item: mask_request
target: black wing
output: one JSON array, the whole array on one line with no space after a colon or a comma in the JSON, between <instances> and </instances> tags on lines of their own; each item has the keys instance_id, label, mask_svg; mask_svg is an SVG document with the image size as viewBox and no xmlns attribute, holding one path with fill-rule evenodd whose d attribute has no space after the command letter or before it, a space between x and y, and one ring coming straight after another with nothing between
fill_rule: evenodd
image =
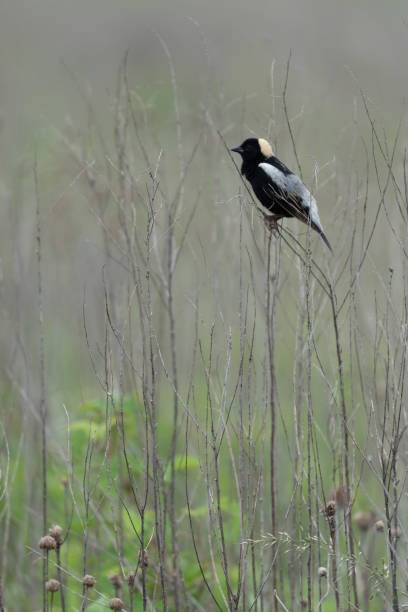
<instances>
[{"instance_id":1,"label":"black wing","mask_svg":"<svg viewBox=\"0 0 408 612\"><path fill-rule=\"evenodd\" d=\"M255 192L258 198L265 207L274 215L281 217L299 217L302 213L301 200L295 196L289 194L286 188L286 177L294 174L281 162L272 155L258 166L258 172L252 183ZM271 166L271 173L261 166L267 165Z\"/></svg>"},{"instance_id":2,"label":"black wing","mask_svg":"<svg viewBox=\"0 0 408 612\"><path fill-rule=\"evenodd\" d=\"M263 163L269 164L273 166L279 170L286 176L293 174L293 172L282 162L277 158L274 156L270 156L270 157L263 161Z\"/></svg>"}]
</instances>

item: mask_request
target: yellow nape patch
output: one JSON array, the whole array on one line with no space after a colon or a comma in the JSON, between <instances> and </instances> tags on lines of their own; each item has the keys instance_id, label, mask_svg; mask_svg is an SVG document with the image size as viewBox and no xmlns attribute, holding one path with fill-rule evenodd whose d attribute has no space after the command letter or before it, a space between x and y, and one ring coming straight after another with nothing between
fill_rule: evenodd
<instances>
[{"instance_id":1,"label":"yellow nape patch","mask_svg":"<svg viewBox=\"0 0 408 612\"><path fill-rule=\"evenodd\" d=\"M259 138L258 141L260 148L262 154L267 158L273 155L273 151L271 146L269 142L263 138Z\"/></svg>"}]
</instances>

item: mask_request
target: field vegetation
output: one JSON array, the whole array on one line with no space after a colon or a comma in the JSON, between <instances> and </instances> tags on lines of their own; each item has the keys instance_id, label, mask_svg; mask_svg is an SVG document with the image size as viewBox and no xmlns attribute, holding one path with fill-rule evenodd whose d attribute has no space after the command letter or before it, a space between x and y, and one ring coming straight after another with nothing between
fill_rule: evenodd
<instances>
[{"instance_id":1,"label":"field vegetation","mask_svg":"<svg viewBox=\"0 0 408 612\"><path fill-rule=\"evenodd\" d=\"M185 40L196 40L191 59L177 55L162 32L150 32L154 54L144 61L126 44L98 82L110 90L101 100L80 72L64 60L57 65L68 97L55 103L65 116L45 118L34 98L29 136L23 138L17 129L1 179L1 315L0 522L0 610L99 611L109 609L171 611L398 611L407 608L407 443L408 257L408 173L406 123L400 90L392 91L388 100L367 67L368 87L350 64L338 78L349 86L331 107L305 79L297 49L262 59L246 85L236 63L230 62L231 87L217 65L232 37L214 47L203 24L191 18ZM251 135L268 137L277 155L302 178L315 195L333 256L316 234L294 220L282 222L278 233L270 233L229 149ZM3 124L5 143L11 137L6 106ZM241 6L238 33L246 27ZM187 75L197 67L196 81Z\"/></svg>"}]
</instances>

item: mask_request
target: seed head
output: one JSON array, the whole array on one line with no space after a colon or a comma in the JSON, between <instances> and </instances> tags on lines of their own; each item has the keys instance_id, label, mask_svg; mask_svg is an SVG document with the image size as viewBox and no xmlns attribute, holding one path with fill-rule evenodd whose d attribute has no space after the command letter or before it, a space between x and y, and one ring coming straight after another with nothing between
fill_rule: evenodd
<instances>
[{"instance_id":1,"label":"seed head","mask_svg":"<svg viewBox=\"0 0 408 612\"><path fill-rule=\"evenodd\" d=\"M354 514L353 518L357 525L361 531L367 531L373 524L375 519L375 515L371 510L366 512L358 512Z\"/></svg>"},{"instance_id":2,"label":"seed head","mask_svg":"<svg viewBox=\"0 0 408 612\"><path fill-rule=\"evenodd\" d=\"M88 587L88 588L92 588L95 584L96 583L96 579L91 575L86 574L82 579L82 584Z\"/></svg>"},{"instance_id":3,"label":"seed head","mask_svg":"<svg viewBox=\"0 0 408 612\"><path fill-rule=\"evenodd\" d=\"M378 520L375 524L375 528L377 532L383 532L384 530L384 522L382 520Z\"/></svg>"},{"instance_id":4,"label":"seed head","mask_svg":"<svg viewBox=\"0 0 408 612\"><path fill-rule=\"evenodd\" d=\"M49 530L50 536L58 543L56 544L61 544L62 542L62 527L58 525L53 525Z\"/></svg>"},{"instance_id":5,"label":"seed head","mask_svg":"<svg viewBox=\"0 0 408 612\"><path fill-rule=\"evenodd\" d=\"M51 550L55 549L56 547L56 541L51 535L48 535L44 536L40 539L39 544L40 549Z\"/></svg>"},{"instance_id":6,"label":"seed head","mask_svg":"<svg viewBox=\"0 0 408 612\"><path fill-rule=\"evenodd\" d=\"M115 597L109 601L109 605L110 609L118 611L122 610L124 605L123 601L119 598Z\"/></svg>"},{"instance_id":7,"label":"seed head","mask_svg":"<svg viewBox=\"0 0 408 612\"><path fill-rule=\"evenodd\" d=\"M401 537L401 530L398 526L397 528L392 527L391 530L391 537L397 540Z\"/></svg>"},{"instance_id":8,"label":"seed head","mask_svg":"<svg viewBox=\"0 0 408 612\"><path fill-rule=\"evenodd\" d=\"M327 568L322 566L318 568L318 576L322 578L327 576Z\"/></svg>"},{"instance_id":9,"label":"seed head","mask_svg":"<svg viewBox=\"0 0 408 612\"><path fill-rule=\"evenodd\" d=\"M334 500L338 506L343 507L346 505L347 501L347 492L345 487L340 485L333 489L330 494L329 499L330 500Z\"/></svg>"},{"instance_id":10,"label":"seed head","mask_svg":"<svg viewBox=\"0 0 408 612\"><path fill-rule=\"evenodd\" d=\"M127 578L128 585L131 587L133 587L135 582L135 578L136 576L135 572L131 571L129 571Z\"/></svg>"},{"instance_id":11,"label":"seed head","mask_svg":"<svg viewBox=\"0 0 408 612\"><path fill-rule=\"evenodd\" d=\"M113 572L110 572L109 575L109 580L114 587L117 588L121 588L122 586L122 580L121 576L117 573Z\"/></svg>"},{"instance_id":12,"label":"seed head","mask_svg":"<svg viewBox=\"0 0 408 612\"><path fill-rule=\"evenodd\" d=\"M336 504L335 500L330 500L323 509L323 513L324 513L326 517L332 517L335 515L336 509Z\"/></svg>"},{"instance_id":13,"label":"seed head","mask_svg":"<svg viewBox=\"0 0 408 612\"><path fill-rule=\"evenodd\" d=\"M144 566L147 567L149 566L149 560L147 550L144 550L143 558ZM142 551L140 548L139 552L138 559L140 566L142 563Z\"/></svg>"},{"instance_id":14,"label":"seed head","mask_svg":"<svg viewBox=\"0 0 408 612\"><path fill-rule=\"evenodd\" d=\"M54 579L51 579L47 581L45 585L47 591L52 592L52 593L57 592L60 588L60 584L58 580Z\"/></svg>"}]
</instances>

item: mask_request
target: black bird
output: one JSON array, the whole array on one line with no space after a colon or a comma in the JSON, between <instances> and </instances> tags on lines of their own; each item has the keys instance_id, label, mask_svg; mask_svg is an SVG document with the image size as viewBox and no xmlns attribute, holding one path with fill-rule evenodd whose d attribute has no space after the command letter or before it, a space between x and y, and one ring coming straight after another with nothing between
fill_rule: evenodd
<instances>
[{"instance_id":1,"label":"black bird","mask_svg":"<svg viewBox=\"0 0 408 612\"><path fill-rule=\"evenodd\" d=\"M277 158L273 154L271 145L264 139L251 138L246 140L240 146L230 149L242 155L242 161L241 173L250 183L256 196L263 206L269 211L270 215L264 215L266 219L270 219L271 228L277 227L275 222L284 217L294 217L309 225L319 233L328 248L332 251L330 244L325 235L319 218L316 200L297 175L292 172Z\"/></svg>"}]
</instances>

